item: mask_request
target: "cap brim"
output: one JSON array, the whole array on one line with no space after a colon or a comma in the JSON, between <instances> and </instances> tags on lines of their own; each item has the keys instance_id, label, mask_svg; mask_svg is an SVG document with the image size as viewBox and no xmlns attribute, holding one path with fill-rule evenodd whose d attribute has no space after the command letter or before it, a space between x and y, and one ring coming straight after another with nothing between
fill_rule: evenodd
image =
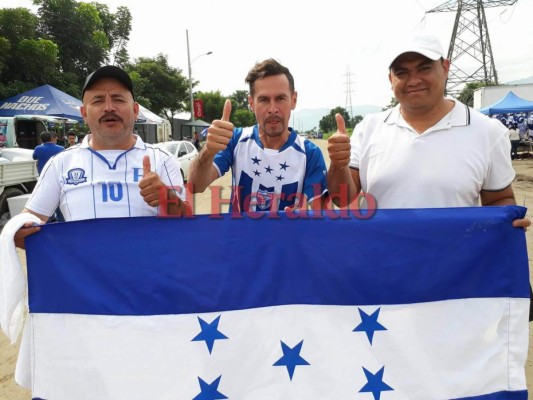
<instances>
[{"instance_id":1,"label":"cap brim","mask_svg":"<svg viewBox=\"0 0 533 400\"><path fill-rule=\"evenodd\" d=\"M442 55L436 52L433 52L429 50L413 49L408 49L399 53L391 60L389 64L389 69L393 65L396 60L402 55L408 53L416 53L434 61L438 60L443 57Z\"/></svg>"},{"instance_id":2,"label":"cap brim","mask_svg":"<svg viewBox=\"0 0 533 400\"><path fill-rule=\"evenodd\" d=\"M113 66L104 66L93 72L87 79L82 90L82 100L86 91L96 82L101 79L106 78L112 78L117 80L123 84L133 95L133 85L131 79L127 73L119 67Z\"/></svg>"}]
</instances>

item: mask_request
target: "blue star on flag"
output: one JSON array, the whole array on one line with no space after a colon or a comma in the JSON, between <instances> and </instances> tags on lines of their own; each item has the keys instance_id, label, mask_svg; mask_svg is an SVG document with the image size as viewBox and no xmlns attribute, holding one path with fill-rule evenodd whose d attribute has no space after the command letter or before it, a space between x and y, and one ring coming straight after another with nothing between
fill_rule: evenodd
<instances>
[{"instance_id":1,"label":"blue star on flag","mask_svg":"<svg viewBox=\"0 0 533 400\"><path fill-rule=\"evenodd\" d=\"M286 179L281 175L279 176L278 177L277 175L276 180L281 181L284 179Z\"/></svg>"},{"instance_id":2,"label":"blue star on flag","mask_svg":"<svg viewBox=\"0 0 533 400\"><path fill-rule=\"evenodd\" d=\"M279 164L281 169L284 170L285 170L289 167L286 163L286 162L282 163Z\"/></svg>"},{"instance_id":3,"label":"blue star on flag","mask_svg":"<svg viewBox=\"0 0 533 400\"><path fill-rule=\"evenodd\" d=\"M310 365L307 361L300 356L300 352L303 344L303 340L292 348L288 346L282 341L280 341L283 353L283 356L272 365L275 366L286 366L289 374L291 382L295 369L297 365Z\"/></svg>"},{"instance_id":4,"label":"blue star on flag","mask_svg":"<svg viewBox=\"0 0 533 400\"><path fill-rule=\"evenodd\" d=\"M255 176L259 176L262 174L258 171L256 170L254 171L253 172Z\"/></svg>"},{"instance_id":5,"label":"blue star on flag","mask_svg":"<svg viewBox=\"0 0 533 400\"><path fill-rule=\"evenodd\" d=\"M262 159L258 159L255 155L253 159L252 157L251 159L253 162L253 164L255 164L259 165L259 163L261 160Z\"/></svg>"},{"instance_id":6,"label":"blue star on flag","mask_svg":"<svg viewBox=\"0 0 533 400\"><path fill-rule=\"evenodd\" d=\"M221 375L210 384L207 383L199 377L198 378L199 383L201 392L197 396L192 399L194 400L210 400L225 399L229 399L226 396L218 391L218 386L221 379Z\"/></svg>"},{"instance_id":7,"label":"blue star on flag","mask_svg":"<svg viewBox=\"0 0 533 400\"><path fill-rule=\"evenodd\" d=\"M199 317L197 318L200 324L201 332L191 340L194 341L205 341L208 348L210 355L214 345L215 340L228 339L225 335L218 331L218 326L220 318L220 314L215 320L210 323L208 323Z\"/></svg>"},{"instance_id":8,"label":"blue star on flag","mask_svg":"<svg viewBox=\"0 0 533 400\"><path fill-rule=\"evenodd\" d=\"M353 332L358 331L364 331L366 334L371 345L372 344L373 336L375 331L386 330L388 329L383 326L377 320L379 316L380 308L379 308L370 315L366 314L362 309L358 308L361 319L361 323L353 329Z\"/></svg>"},{"instance_id":9,"label":"blue star on flag","mask_svg":"<svg viewBox=\"0 0 533 400\"><path fill-rule=\"evenodd\" d=\"M270 174L271 173L273 169L269 166L267 167L265 167L265 171Z\"/></svg>"},{"instance_id":10,"label":"blue star on flag","mask_svg":"<svg viewBox=\"0 0 533 400\"><path fill-rule=\"evenodd\" d=\"M384 381L383 383L384 366L375 374L373 374L369 371L363 367L364 372L367 380L367 383L360 389L359 393L365 392L369 392L373 394L374 400L379 400L380 398L381 392L386 391L393 391L394 389L388 385Z\"/></svg>"}]
</instances>

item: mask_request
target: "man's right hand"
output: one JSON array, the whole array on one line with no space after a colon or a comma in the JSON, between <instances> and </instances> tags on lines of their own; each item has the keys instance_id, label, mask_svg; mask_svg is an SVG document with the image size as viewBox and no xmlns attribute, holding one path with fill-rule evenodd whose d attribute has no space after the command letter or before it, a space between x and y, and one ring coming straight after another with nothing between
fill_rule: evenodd
<instances>
[{"instance_id":1,"label":"man's right hand","mask_svg":"<svg viewBox=\"0 0 533 400\"><path fill-rule=\"evenodd\" d=\"M213 158L220 151L226 149L233 135L234 125L229 120L231 112L231 102L228 98L224 105L223 114L221 120L214 120L208 129L206 143L202 151L208 158Z\"/></svg>"},{"instance_id":2,"label":"man's right hand","mask_svg":"<svg viewBox=\"0 0 533 400\"><path fill-rule=\"evenodd\" d=\"M40 231L42 227L34 225L32 222L27 222L15 233L14 238L15 246L22 249L25 249L25 238L30 235ZM41 224L45 224L45 221L41 221Z\"/></svg>"},{"instance_id":3,"label":"man's right hand","mask_svg":"<svg viewBox=\"0 0 533 400\"><path fill-rule=\"evenodd\" d=\"M335 117L337 125L337 131L328 140L328 150L331 166L337 168L343 168L349 165L351 150L350 138L347 134L344 118L340 114L336 113Z\"/></svg>"}]
</instances>

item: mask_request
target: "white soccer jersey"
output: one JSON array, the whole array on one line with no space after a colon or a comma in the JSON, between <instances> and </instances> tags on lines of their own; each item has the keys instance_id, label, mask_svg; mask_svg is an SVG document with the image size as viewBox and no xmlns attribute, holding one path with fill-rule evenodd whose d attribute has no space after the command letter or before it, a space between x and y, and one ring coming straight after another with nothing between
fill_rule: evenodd
<instances>
[{"instance_id":1,"label":"white soccer jersey","mask_svg":"<svg viewBox=\"0 0 533 400\"><path fill-rule=\"evenodd\" d=\"M26 206L29 210L48 216L52 215L58 205L66 221L111 217L158 216L159 208L148 205L141 196L138 184L143 174L143 156L149 155L151 163L151 169L158 174L165 185L182 188L183 184L179 162L176 158L164 150L145 143L138 136L135 146L128 150L116 150L94 151L89 146L90 135L87 135L79 146L71 147L49 161L41 173L39 180ZM181 199L185 199L185 188L177 193Z\"/></svg>"},{"instance_id":2,"label":"white soccer jersey","mask_svg":"<svg viewBox=\"0 0 533 400\"><path fill-rule=\"evenodd\" d=\"M231 140L227 148L216 155L213 163L222 177L231 167L233 184L230 211L246 212L251 211L282 210L287 206L293 206L300 203L302 193L306 196L309 202L325 194L327 190L326 175L326 166L320 149L314 144L308 140L299 136L291 128L288 140L280 150L265 149L259 139L257 126L235 129Z\"/></svg>"}]
</instances>

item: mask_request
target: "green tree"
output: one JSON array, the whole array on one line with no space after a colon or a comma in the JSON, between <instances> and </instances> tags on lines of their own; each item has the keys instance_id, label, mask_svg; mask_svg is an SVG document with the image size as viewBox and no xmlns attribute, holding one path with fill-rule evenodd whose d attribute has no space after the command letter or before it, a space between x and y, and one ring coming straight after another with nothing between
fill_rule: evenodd
<instances>
[{"instance_id":1,"label":"green tree","mask_svg":"<svg viewBox=\"0 0 533 400\"><path fill-rule=\"evenodd\" d=\"M248 91L244 90L236 90L229 98L231 99L232 103L232 110L238 110L240 109L249 110L248 93L249 95Z\"/></svg>"},{"instance_id":2,"label":"green tree","mask_svg":"<svg viewBox=\"0 0 533 400\"><path fill-rule=\"evenodd\" d=\"M132 78L137 101L144 106L148 108L154 113L166 117L173 128L173 116L177 113L184 111L184 106L188 98L188 81L182 73L181 69L171 67L168 63L167 55L160 54L153 58L147 58L143 57L136 59L134 63L127 65L126 68Z\"/></svg>"},{"instance_id":3,"label":"green tree","mask_svg":"<svg viewBox=\"0 0 533 400\"><path fill-rule=\"evenodd\" d=\"M392 97L389 103L383 110L384 111L388 109L390 109L394 107L399 103L397 99L394 97Z\"/></svg>"},{"instance_id":4,"label":"green tree","mask_svg":"<svg viewBox=\"0 0 533 400\"><path fill-rule=\"evenodd\" d=\"M119 7L116 13L111 13L106 5L98 3L88 3L71 0L32 0L38 7L36 16L26 8L0 9L0 98L8 97L43 84L50 84L76 97L80 97L81 87L88 74L112 59L116 65L125 66L128 61L127 43L131 29L131 15L127 7Z\"/></svg>"},{"instance_id":5,"label":"green tree","mask_svg":"<svg viewBox=\"0 0 533 400\"><path fill-rule=\"evenodd\" d=\"M352 124L351 126L355 127L358 124L362 121L363 117L364 116L358 115L354 116L354 117L351 122Z\"/></svg>"},{"instance_id":6,"label":"green tree","mask_svg":"<svg viewBox=\"0 0 533 400\"><path fill-rule=\"evenodd\" d=\"M242 127L251 126L256 123L255 115L249 108L248 95L248 91L244 90L238 90L229 96L229 97L232 102L232 114L230 120L235 126Z\"/></svg>"},{"instance_id":7,"label":"green tree","mask_svg":"<svg viewBox=\"0 0 533 400\"><path fill-rule=\"evenodd\" d=\"M35 40L25 39L19 43L18 52L20 58L25 60L24 71L22 76L23 80L35 82L40 85L55 81L55 78L58 74L56 63L58 58L58 48L56 44L48 40L43 39L39 40Z\"/></svg>"},{"instance_id":8,"label":"green tree","mask_svg":"<svg viewBox=\"0 0 533 400\"><path fill-rule=\"evenodd\" d=\"M7 86L15 81L27 81L32 82L33 80L26 71L26 61L19 51L19 45L21 41L35 40L38 23L38 18L27 9L23 8L16 8L14 9L0 9L0 81Z\"/></svg>"},{"instance_id":9,"label":"green tree","mask_svg":"<svg viewBox=\"0 0 533 400\"><path fill-rule=\"evenodd\" d=\"M9 8L5 9L0 9L0 35L9 41L13 47L16 47L21 40L35 38L38 25L38 18L27 9L25 8Z\"/></svg>"},{"instance_id":10,"label":"green tree","mask_svg":"<svg viewBox=\"0 0 533 400\"><path fill-rule=\"evenodd\" d=\"M39 17L39 33L42 37L50 40L57 44L60 50L59 55L59 71L77 77L77 83L80 88L86 76L103 64L108 63L112 57L115 63L122 66L126 65L128 57L126 47L131 29L131 15L126 7L119 7L117 13L110 13L107 6L96 2L92 3L77 2L73 0L33 0L35 4L39 6L37 13Z\"/></svg>"},{"instance_id":11,"label":"green tree","mask_svg":"<svg viewBox=\"0 0 533 400\"><path fill-rule=\"evenodd\" d=\"M230 121L237 127L245 127L254 125L256 122L255 115L250 111L246 109L237 109L236 111L232 112L232 117L231 115Z\"/></svg>"},{"instance_id":12,"label":"green tree","mask_svg":"<svg viewBox=\"0 0 533 400\"><path fill-rule=\"evenodd\" d=\"M11 45L8 39L4 37L0 36L0 76L3 76L8 73L8 68L7 70L9 59L8 55L10 54Z\"/></svg>"},{"instance_id":13,"label":"green tree","mask_svg":"<svg viewBox=\"0 0 533 400\"><path fill-rule=\"evenodd\" d=\"M487 83L479 81L477 82L471 82L467 83L463 89L457 97L457 100L468 106L473 107L474 99L474 92L478 89L482 87L491 86L495 86L495 83L491 82Z\"/></svg>"},{"instance_id":14,"label":"green tree","mask_svg":"<svg viewBox=\"0 0 533 400\"><path fill-rule=\"evenodd\" d=\"M106 5L98 3L93 3L100 15L100 19L102 20L103 30L107 37L109 44L109 61L113 64L123 67L127 64L129 56L128 57L127 45L131 31L131 27L132 17L129 9L123 6L118 7L115 14L109 12L109 8Z\"/></svg>"},{"instance_id":15,"label":"green tree","mask_svg":"<svg viewBox=\"0 0 533 400\"><path fill-rule=\"evenodd\" d=\"M351 127L352 125L350 117L348 113L345 108L339 106L331 110L330 113L323 117L319 122L320 130L326 133L329 132L336 131L337 127L335 116L338 112L344 119L347 127Z\"/></svg>"},{"instance_id":16,"label":"green tree","mask_svg":"<svg viewBox=\"0 0 533 400\"><path fill-rule=\"evenodd\" d=\"M86 3L78 3L73 0L34 0L34 4L39 5L37 13L40 19L40 32L42 36L55 42L61 50L59 60L60 70L64 72L74 72L77 76L83 77L103 64L106 59L106 53L109 47L109 43L103 30L103 24L96 6Z\"/></svg>"},{"instance_id":17,"label":"green tree","mask_svg":"<svg viewBox=\"0 0 533 400\"><path fill-rule=\"evenodd\" d=\"M211 122L216 119L220 119L222 115L224 104L227 98L227 97L222 95L220 91L212 91L210 92L199 92L195 93L195 98L203 100L204 116L205 117L201 118L207 122ZM235 111L232 106L232 117Z\"/></svg>"}]
</instances>

